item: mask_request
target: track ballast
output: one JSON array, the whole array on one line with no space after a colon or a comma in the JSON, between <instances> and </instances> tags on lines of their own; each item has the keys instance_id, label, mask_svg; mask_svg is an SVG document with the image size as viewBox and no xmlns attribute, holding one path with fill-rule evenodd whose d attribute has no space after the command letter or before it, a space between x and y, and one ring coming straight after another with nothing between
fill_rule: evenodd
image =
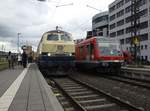
<instances>
[{"instance_id":1,"label":"track ballast","mask_svg":"<svg viewBox=\"0 0 150 111\"><path fill-rule=\"evenodd\" d=\"M65 105L67 106L66 108L64 104L64 109L67 111L143 111L143 110L137 107L136 107L129 103L125 101L120 100L120 99L102 91L94 87L89 85L89 84L81 82L82 81L71 79L73 78L53 78L53 80L55 84L59 91L60 94L61 92L63 96L58 95L58 99L61 101L63 100L62 105L65 103L66 104L72 104L70 105Z\"/></svg>"}]
</instances>

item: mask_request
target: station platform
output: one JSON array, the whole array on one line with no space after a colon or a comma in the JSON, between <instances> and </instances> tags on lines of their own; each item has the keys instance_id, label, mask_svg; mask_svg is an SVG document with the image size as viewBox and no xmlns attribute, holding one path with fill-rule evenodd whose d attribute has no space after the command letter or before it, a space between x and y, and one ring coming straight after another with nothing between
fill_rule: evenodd
<instances>
[{"instance_id":1,"label":"station platform","mask_svg":"<svg viewBox=\"0 0 150 111\"><path fill-rule=\"evenodd\" d=\"M138 71L150 71L150 66L145 66L139 67L127 66L123 66L122 69L137 70Z\"/></svg>"},{"instance_id":2,"label":"station platform","mask_svg":"<svg viewBox=\"0 0 150 111\"><path fill-rule=\"evenodd\" d=\"M64 111L62 107L58 101L56 97L52 91L50 86L48 85L40 71L38 69L36 65L37 64L29 64L27 68L24 69L20 66L15 67L15 69L9 69L1 71L0 72L0 111Z\"/></svg>"}]
</instances>

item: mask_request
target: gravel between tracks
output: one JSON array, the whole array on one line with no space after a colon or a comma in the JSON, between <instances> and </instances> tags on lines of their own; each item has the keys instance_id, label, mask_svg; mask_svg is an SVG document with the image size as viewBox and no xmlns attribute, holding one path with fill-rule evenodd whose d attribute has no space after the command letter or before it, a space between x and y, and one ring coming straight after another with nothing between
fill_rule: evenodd
<instances>
[{"instance_id":1,"label":"gravel between tracks","mask_svg":"<svg viewBox=\"0 0 150 111\"><path fill-rule=\"evenodd\" d=\"M136 106L144 108L145 111L150 111L150 90L143 88L139 88L141 87L134 86L120 82L117 81L104 78L101 77L94 74L89 74L87 75L79 73L74 73L76 74L72 74L72 77L77 79L88 83L95 86L96 87L106 92L110 93L114 96L121 98L122 100L129 101L130 103L135 105Z\"/></svg>"}]
</instances>

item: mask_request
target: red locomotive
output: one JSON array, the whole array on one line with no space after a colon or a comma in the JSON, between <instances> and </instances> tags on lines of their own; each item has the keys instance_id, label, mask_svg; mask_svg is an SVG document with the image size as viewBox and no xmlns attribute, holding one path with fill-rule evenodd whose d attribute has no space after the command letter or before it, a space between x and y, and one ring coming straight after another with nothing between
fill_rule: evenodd
<instances>
[{"instance_id":1,"label":"red locomotive","mask_svg":"<svg viewBox=\"0 0 150 111\"><path fill-rule=\"evenodd\" d=\"M76 61L76 65L77 69L95 70L99 72L116 72L120 71L121 65L124 59L124 58L121 52L119 42L113 39L108 38L104 37L94 37L87 39L77 44L76 45L75 53Z\"/></svg>"}]
</instances>

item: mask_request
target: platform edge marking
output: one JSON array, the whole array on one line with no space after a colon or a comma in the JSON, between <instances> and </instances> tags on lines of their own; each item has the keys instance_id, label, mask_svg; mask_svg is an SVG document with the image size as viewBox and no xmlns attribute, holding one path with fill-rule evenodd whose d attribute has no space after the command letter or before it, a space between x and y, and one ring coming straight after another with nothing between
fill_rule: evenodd
<instances>
[{"instance_id":1,"label":"platform edge marking","mask_svg":"<svg viewBox=\"0 0 150 111\"><path fill-rule=\"evenodd\" d=\"M8 111L11 104L20 86L24 78L27 73L28 70L30 66L30 63L27 68L25 68L22 72L10 86L2 96L1 95L0 102L0 111Z\"/></svg>"}]
</instances>

